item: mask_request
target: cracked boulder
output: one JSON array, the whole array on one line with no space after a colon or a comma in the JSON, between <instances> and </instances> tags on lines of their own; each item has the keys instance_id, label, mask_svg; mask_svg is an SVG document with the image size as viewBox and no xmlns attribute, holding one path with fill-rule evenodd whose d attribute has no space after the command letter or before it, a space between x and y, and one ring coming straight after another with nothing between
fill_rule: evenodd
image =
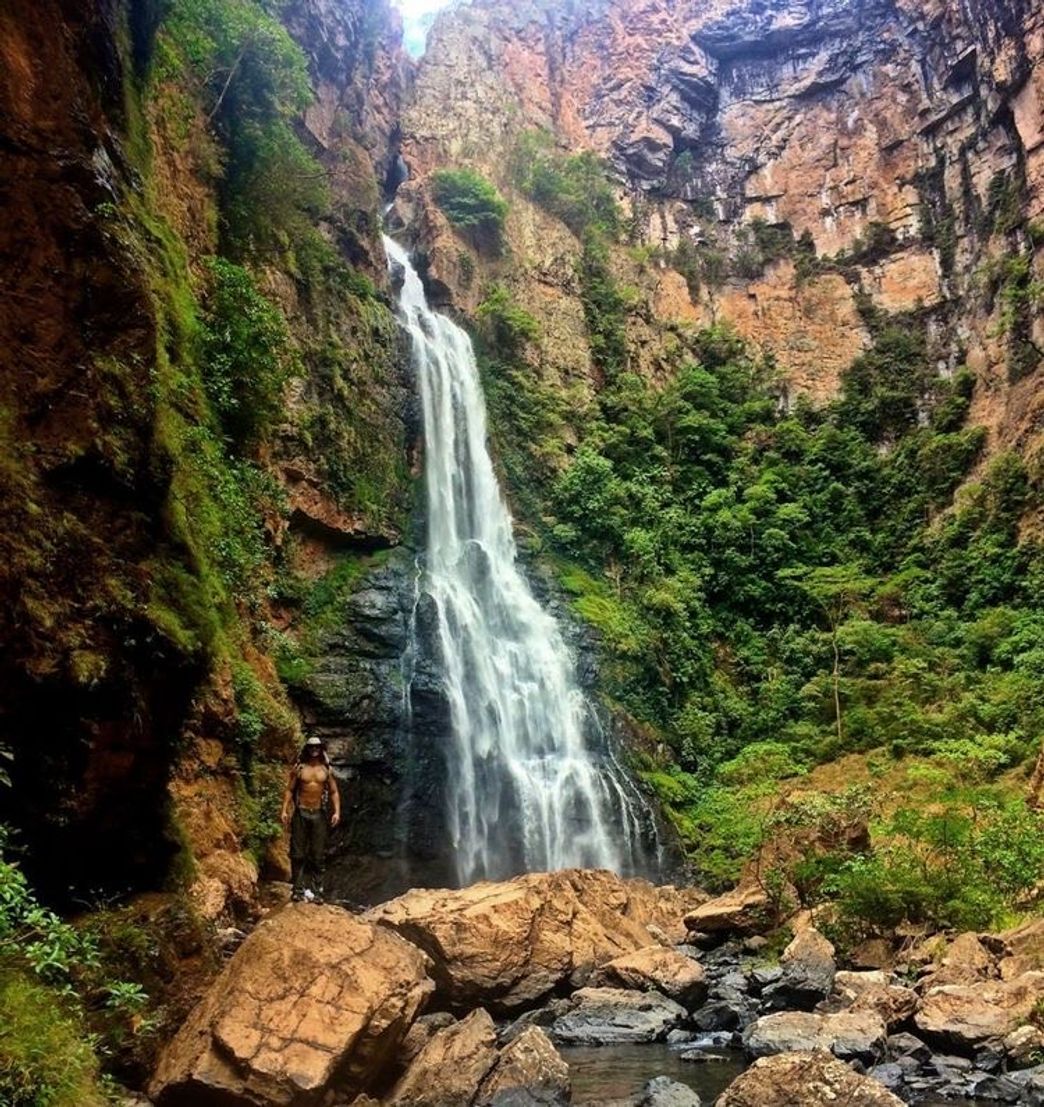
<instances>
[{"instance_id":1,"label":"cracked boulder","mask_svg":"<svg viewBox=\"0 0 1044 1107\"><path fill-rule=\"evenodd\" d=\"M484 1009L478 1009L465 1018L437 1032L414 1059L385 1101L386 1107L564 1107L570 1101L569 1069L541 1029L531 1025L498 1053L496 1032L492 1019Z\"/></svg>"},{"instance_id":2,"label":"cracked boulder","mask_svg":"<svg viewBox=\"0 0 1044 1107\"><path fill-rule=\"evenodd\" d=\"M628 1042L651 1042L664 1039L668 1032L680 1025L686 1016L685 1008L657 992L638 992L621 989L592 987L579 990L572 998L572 1009L554 1021L550 1031L552 1039L562 1044L575 1045L598 1045Z\"/></svg>"},{"instance_id":3,"label":"cracked boulder","mask_svg":"<svg viewBox=\"0 0 1044 1107\"><path fill-rule=\"evenodd\" d=\"M691 1009L700 1006L706 998L708 989L704 971L701 965L691 957L672 949L660 946L651 946L614 959L600 969L591 983L644 991L656 991Z\"/></svg>"},{"instance_id":4,"label":"cracked boulder","mask_svg":"<svg viewBox=\"0 0 1044 1107\"><path fill-rule=\"evenodd\" d=\"M964 1054L972 1053L988 1045L1001 1043L1016 1029L1027 1022L1044 993L1044 972L1027 972L1009 981L985 981L968 985L946 985L930 988L913 1018L919 1032L931 1045Z\"/></svg>"},{"instance_id":5,"label":"cracked boulder","mask_svg":"<svg viewBox=\"0 0 1044 1107\"><path fill-rule=\"evenodd\" d=\"M225 1107L300 1107L319 1102L332 1082L348 1094L369 1090L394 1060L399 1044L432 993L425 954L397 936L336 907L292 904L260 924L244 942L162 1054L148 1094L159 1107L199 1107L216 1102Z\"/></svg>"},{"instance_id":6,"label":"cracked boulder","mask_svg":"<svg viewBox=\"0 0 1044 1107\"><path fill-rule=\"evenodd\" d=\"M883 1056L887 1031L884 1023L876 1013L868 1011L821 1014L794 1011L771 1014L762 1017L748 1027L743 1037L743 1045L750 1056L757 1057L793 1052L814 1051L827 1051L844 1060L857 1060L865 1064L873 1064Z\"/></svg>"},{"instance_id":7,"label":"cracked boulder","mask_svg":"<svg viewBox=\"0 0 1044 1107\"><path fill-rule=\"evenodd\" d=\"M846 1064L823 1052L792 1052L760 1059L734 1081L716 1101L715 1107L793 1107L799 1103L802 1107L837 1107L840 1103L848 1107L902 1107L902 1101L875 1079L858 1074Z\"/></svg>"},{"instance_id":8,"label":"cracked boulder","mask_svg":"<svg viewBox=\"0 0 1044 1107\"><path fill-rule=\"evenodd\" d=\"M393 930L429 954L441 1004L461 1013L483 1006L495 1014L511 1014L539 1003L557 990L586 985L596 969L622 955L634 953L655 944L654 932L669 934L687 911L686 894L670 887L658 888L639 880L624 880L604 870L566 870L558 872L529 874L504 882L483 882L458 890L415 889L367 913L371 920Z\"/></svg>"}]
</instances>

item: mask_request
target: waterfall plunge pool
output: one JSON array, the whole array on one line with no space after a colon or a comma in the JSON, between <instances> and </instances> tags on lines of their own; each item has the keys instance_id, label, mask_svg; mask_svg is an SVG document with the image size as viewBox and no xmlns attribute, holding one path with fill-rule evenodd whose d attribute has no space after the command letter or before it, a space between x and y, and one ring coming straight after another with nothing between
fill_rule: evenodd
<instances>
[{"instance_id":1,"label":"waterfall plunge pool","mask_svg":"<svg viewBox=\"0 0 1044 1107\"><path fill-rule=\"evenodd\" d=\"M652 1078L663 1075L694 1090L700 1097L704 1107L712 1107L718 1097L735 1078L748 1067L749 1062L740 1051L722 1048L710 1052L719 1059L696 1062L680 1060L681 1050L662 1043L573 1047L559 1046L559 1053L569 1065L572 1085L571 1107L609 1107L630 1104ZM916 1102L915 1107L998 1107L996 1101L929 1097Z\"/></svg>"},{"instance_id":2,"label":"waterfall plunge pool","mask_svg":"<svg viewBox=\"0 0 1044 1107\"><path fill-rule=\"evenodd\" d=\"M664 1075L695 1090L704 1104L712 1105L717 1097L748 1065L741 1053L729 1050L714 1050L723 1059L694 1062L680 1060L680 1051L662 1043L559 1047L559 1052L570 1068L573 1107L603 1107L616 1101L629 1103L651 1078Z\"/></svg>"}]
</instances>

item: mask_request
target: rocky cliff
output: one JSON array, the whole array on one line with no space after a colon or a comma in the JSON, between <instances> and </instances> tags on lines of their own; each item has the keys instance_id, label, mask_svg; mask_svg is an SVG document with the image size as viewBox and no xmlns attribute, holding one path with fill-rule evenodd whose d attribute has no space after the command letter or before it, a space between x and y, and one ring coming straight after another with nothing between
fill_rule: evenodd
<instances>
[{"instance_id":1,"label":"rocky cliff","mask_svg":"<svg viewBox=\"0 0 1044 1107\"><path fill-rule=\"evenodd\" d=\"M618 258L617 270L638 292L628 325L630 363L648 373L663 365L664 328L726 320L778 359L789 398L806 395L819 404L837 393L841 371L872 343L873 313L898 313L927 328L942 374L967 364L979 381L971 420L988 426L996 441L1033 454L1039 446L1041 352L1044 328L1026 291L1039 277L1044 188L1044 130L1042 126L1044 28L1038 6L1017 0L961 5L864 0L780 4L615 0L585 4L481 1L443 16L434 27L403 124L403 152L419 183L437 166L473 163L510 191L512 154L527 129L545 128L565 150L592 150L610 163L630 215L631 256ZM512 192L510 285L548 335L539 355L545 374L590 375L571 272L579 247L563 229ZM477 282L461 278L459 252L436 215L427 230L432 272L464 310L474 307Z\"/></svg>"},{"instance_id":2,"label":"rocky cliff","mask_svg":"<svg viewBox=\"0 0 1044 1107\"><path fill-rule=\"evenodd\" d=\"M258 6L55 3L5 6L0 18L4 298L2 302L3 590L0 746L14 786L0 789L6 817L23 835L30 875L53 897L83 897L163 884L174 859L198 884L207 910L220 913L230 888L244 906L257 870L241 849L261 859L271 836L286 764L301 726L276 668L294 667L286 630L337 593L330 577L370 551L401 541L412 509L411 454L415 428L378 234L383 188L396 154L396 125L410 69L399 47L400 28L388 5L298 0L283 13L292 38Z\"/></svg>"}]
</instances>

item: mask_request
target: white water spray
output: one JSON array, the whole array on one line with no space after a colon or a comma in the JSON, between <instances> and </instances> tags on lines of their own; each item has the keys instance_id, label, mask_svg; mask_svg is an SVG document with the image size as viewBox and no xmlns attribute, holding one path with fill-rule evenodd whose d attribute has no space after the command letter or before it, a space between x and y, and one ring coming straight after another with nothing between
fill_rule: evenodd
<instances>
[{"instance_id":1,"label":"white water spray","mask_svg":"<svg viewBox=\"0 0 1044 1107\"><path fill-rule=\"evenodd\" d=\"M473 348L465 331L427 306L422 283L402 246L384 237L389 262L405 271L399 302L400 323L409 332L423 410L428 531L425 572L421 587L434 599L445 689L450 708L454 744L448 759L448 816L460 882L576 866L633 871L640 865L642 803L609 754L590 750L584 737L598 722L575 682L571 657L554 619L537 603L517 565L511 518L500 493L486 444L486 415Z\"/></svg>"}]
</instances>

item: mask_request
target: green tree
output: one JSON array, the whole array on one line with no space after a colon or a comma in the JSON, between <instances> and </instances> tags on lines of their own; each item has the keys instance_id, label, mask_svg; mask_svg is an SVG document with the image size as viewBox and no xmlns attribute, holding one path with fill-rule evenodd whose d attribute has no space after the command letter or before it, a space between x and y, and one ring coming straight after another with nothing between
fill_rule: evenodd
<instances>
[{"instance_id":1,"label":"green tree","mask_svg":"<svg viewBox=\"0 0 1044 1107\"><path fill-rule=\"evenodd\" d=\"M504 223L508 210L508 204L493 184L475 170L465 168L440 170L432 175L433 197L453 226L468 235L477 245L499 247Z\"/></svg>"},{"instance_id":2,"label":"green tree","mask_svg":"<svg viewBox=\"0 0 1044 1107\"><path fill-rule=\"evenodd\" d=\"M833 657L832 680L836 727L839 746L843 746L844 738L841 696L841 653L840 628L847 617L856 610L875 592L880 582L864 574L857 564L809 568L802 566L781 572L781 578L791 582L816 603L825 618L829 632Z\"/></svg>"}]
</instances>

